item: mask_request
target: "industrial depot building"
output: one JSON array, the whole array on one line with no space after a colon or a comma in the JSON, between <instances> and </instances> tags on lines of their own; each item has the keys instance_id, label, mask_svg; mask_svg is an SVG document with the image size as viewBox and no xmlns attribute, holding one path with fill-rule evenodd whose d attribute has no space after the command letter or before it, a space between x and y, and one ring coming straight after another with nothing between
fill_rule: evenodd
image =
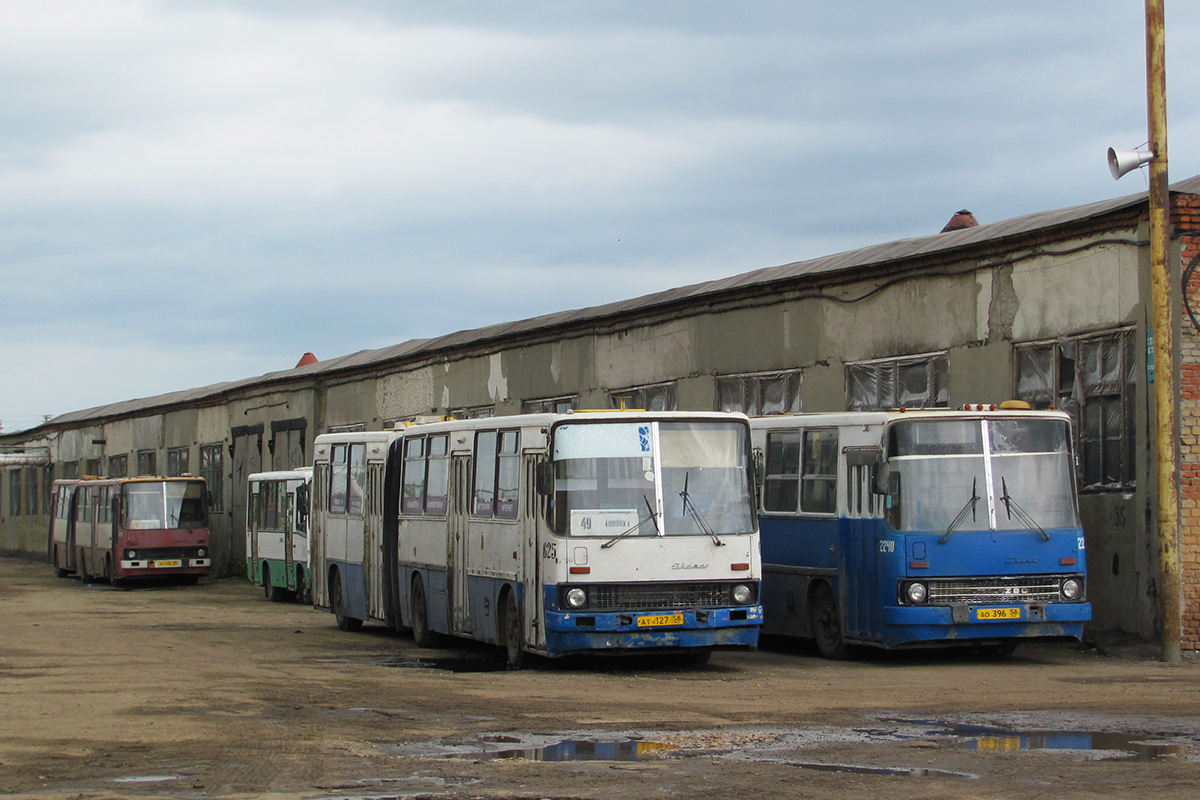
<instances>
[{"instance_id":1,"label":"industrial depot building","mask_svg":"<svg viewBox=\"0 0 1200 800\"><path fill-rule=\"evenodd\" d=\"M1016 398L1069 410L1075 419L1081 515L1085 531L1093 628L1155 638L1159 631L1153 369L1147 357L1152 327L1148 203L1144 193L778 266L587 309L562 312L353 354L251 378L66 413L32 429L0 436L0 550L46 551L51 480L85 475L198 474L208 479L213 496L213 564L220 575L242 573L248 474L311 463L314 436L330 431L383 429L421 414L475 416L575 408L733 409L753 414L954 405ZM1182 648L1200 650L1200 337L1190 311L1189 288L1200 298L1200 278L1190 268L1200 261L1200 176L1171 186L1171 262L1176 290L1180 444Z\"/></svg>"}]
</instances>

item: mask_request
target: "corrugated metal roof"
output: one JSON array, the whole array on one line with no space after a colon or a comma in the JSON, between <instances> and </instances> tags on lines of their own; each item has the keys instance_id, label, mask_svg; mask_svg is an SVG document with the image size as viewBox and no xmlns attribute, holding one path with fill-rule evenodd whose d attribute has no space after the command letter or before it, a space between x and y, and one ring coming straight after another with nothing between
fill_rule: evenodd
<instances>
[{"instance_id":1,"label":"corrugated metal roof","mask_svg":"<svg viewBox=\"0 0 1200 800\"><path fill-rule=\"evenodd\" d=\"M46 424L52 426L135 414L152 409L206 401L238 390L282 381L371 367L413 357L427 357L486 342L624 316L682 304L717 300L726 295L807 278L889 265L961 251L964 258L969 257L970 250L1101 217L1145 203L1147 192L1062 209L1037 213L955 231L898 240L813 259L764 268L726 278L679 287L621 301L456 332L433 338L411 340L384 348L361 351L296 368L267 373L260 376L95 407L59 415ZM1171 185L1172 192L1200 193L1200 175Z\"/></svg>"}]
</instances>

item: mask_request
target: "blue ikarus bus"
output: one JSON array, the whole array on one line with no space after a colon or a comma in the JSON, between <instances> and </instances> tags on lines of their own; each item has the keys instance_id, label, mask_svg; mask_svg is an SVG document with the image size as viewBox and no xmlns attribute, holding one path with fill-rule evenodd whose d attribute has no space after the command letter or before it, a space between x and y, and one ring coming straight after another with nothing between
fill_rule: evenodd
<instances>
[{"instance_id":1,"label":"blue ikarus bus","mask_svg":"<svg viewBox=\"0 0 1200 800\"><path fill-rule=\"evenodd\" d=\"M962 409L801 414L752 419L752 438L759 465L758 485L761 514L763 633L814 639L824 656L841 659L854 644L890 648L964 644L1006 655L1020 642L1041 638L1081 639L1092 610L1086 596L1085 543L1078 513L1070 417L1059 411L1030 411L1025 404L1006 403L1001 406L970 406Z\"/></svg>"}]
</instances>

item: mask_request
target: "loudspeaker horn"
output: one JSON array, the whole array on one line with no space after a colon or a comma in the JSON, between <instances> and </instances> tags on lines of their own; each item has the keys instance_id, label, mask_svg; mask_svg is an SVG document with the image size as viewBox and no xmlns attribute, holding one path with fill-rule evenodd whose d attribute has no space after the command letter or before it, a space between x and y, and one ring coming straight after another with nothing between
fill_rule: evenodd
<instances>
[{"instance_id":1,"label":"loudspeaker horn","mask_svg":"<svg viewBox=\"0 0 1200 800\"><path fill-rule=\"evenodd\" d=\"M1154 159L1153 152L1134 150L1124 150L1116 149L1109 147L1107 157L1110 172L1115 180L1120 178L1127 173Z\"/></svg>"}]
</instances>

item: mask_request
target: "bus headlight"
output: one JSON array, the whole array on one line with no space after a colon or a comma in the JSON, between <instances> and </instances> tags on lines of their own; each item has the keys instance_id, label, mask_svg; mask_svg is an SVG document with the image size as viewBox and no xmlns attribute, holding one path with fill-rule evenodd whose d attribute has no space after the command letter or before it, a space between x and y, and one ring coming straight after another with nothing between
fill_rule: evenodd
<instances>
[{"instance_id":1,"label":"bus headlight","mask_svg":"<svg viewBox=\"0 0 1200 800\"><path fill-rule=\"evenodd\" d=\"M913 604L922 604L928 599L927 588L925 584L918 582L913 582L906 585L904 589L904 596L907 602Z\"/></svg>"},{"instance_id":2,"label":"bus headlight","mask_svg":"<svg viewBox=\"0 0 1200 800\"><path fill-rule=\"evenodd\" d=\"M126 558L130 560L136 560L137 556L137 551L133 550L127 550L126 553Z\"/></svg>"},{"instance_id":3,"label":"bus headlight","mask_svg":"<svg viewBox=\"0 0 1200 800\"><path fill-rule=\"evenodd\" d=\"M205 548L199 548L197 551L197 557L201 558L205 557L206 553L206 552Z\"/></svg>"},{"instance_id":4,"label":"bus headlight","mask_svg":"<svg viewBox=\"0 0 1200 800\"><path fill-rule=\"evenodd\" d=\"M753 593L750 587L744 584L737 584L732 587L731 594L734 603L739 604L747 604L752 600Z\"/></svg>"},{"instance_id":5,"label":"bus headlight","mask_svg":"<svg viewBox=\"0 0 1200 800\"><path fill-rule=\"evenodd\" d=\"M1060 591L1063 598L1072 601L1080 599L1082 592L1082 585L1078 579L1074 578L1068 578L1063 580L1060 586Z\"/></svg>"},{"instance_id":6,"label":"bus headlight","mask_svg":"<svg viewBox=\"0 0 1200 800\"><path fill-rule=\"evenodd\" d=\"M568 590L565 595L566 602L569 607L575 609L583 608L587 603L587 592L581 588L575 587Z\"/></svg>"}]
</instances>

